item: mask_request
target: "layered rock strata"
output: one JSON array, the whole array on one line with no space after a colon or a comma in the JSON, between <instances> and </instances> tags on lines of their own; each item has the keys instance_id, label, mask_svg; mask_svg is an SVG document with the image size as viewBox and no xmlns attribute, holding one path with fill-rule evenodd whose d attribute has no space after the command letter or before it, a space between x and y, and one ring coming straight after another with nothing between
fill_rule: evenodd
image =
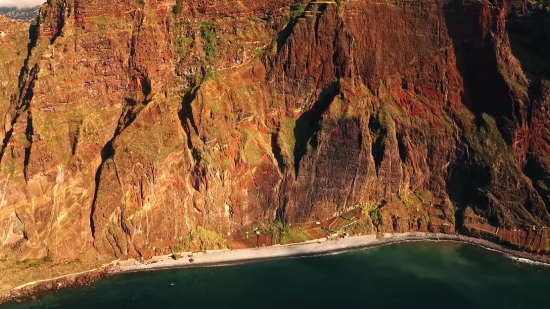
<instances>
[{"instance_id":1,"label":"layered rock strata","mask_svg":"<svg viewBox=\"0 0 550 309\"><path fill-rule=\"evenodd\" d=\"M104 257L138 256L143 251L176 241L198 226L225 235L255 223L277 219L291 224L323 220L347 210L409 192L428 190L443 195L455 211L457 225L462 224L462 212L469 206L490 224L510 229L550 224L550 138L549 123L550 87L548 72L548 15L544 8L527 7L512 1L317 1L295 3L291 0L259 1L146 1L65 0L48 2L42 8L36 24L27 31L17 30L19 40L0 38L0 47L10 56L1 71L0 106L4 123L0 156L0 247L20 258L74 258L90 250ZM0 19L0 28L11 23Z\"/></svg>"}]
</instances>

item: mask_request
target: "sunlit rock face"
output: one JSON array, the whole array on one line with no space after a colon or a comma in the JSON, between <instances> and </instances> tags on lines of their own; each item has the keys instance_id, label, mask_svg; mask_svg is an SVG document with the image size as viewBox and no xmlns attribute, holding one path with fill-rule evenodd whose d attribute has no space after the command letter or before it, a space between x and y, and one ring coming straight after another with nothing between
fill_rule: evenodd
<instances>
[{"instance_id":1,"label":"sunlit rock face","mask_svg":"<svg viewBox=\"0 0 550 309\"><path fill-rule=\"evenodd\" d=\"M31 27L0 18L0 48L3 56L0 68L0 110L2 117L0 164L0 247L22 257L74 258L91 250L103 256L135 256L149 250L166 249L197 226L226 235L254 223L278 219L290 223L324 220L340 212L408 192L428 190L447 196L454 206L457 226L467 205L493 225L509 228L549 224L550 180L550 136L549 125L550 85L548 81L548 32L530 30L547 26L548 15L542 11L522 8L511 4L450 1L375 2L354 0L297 5L291 0L261 1L184 1L177 6L171 1L144 1L66 0L49 2L41 9L37 24ZM382 221L381 231L404 231L417 227L415 221L407 217Z\"/></svg>"}]
</instances>

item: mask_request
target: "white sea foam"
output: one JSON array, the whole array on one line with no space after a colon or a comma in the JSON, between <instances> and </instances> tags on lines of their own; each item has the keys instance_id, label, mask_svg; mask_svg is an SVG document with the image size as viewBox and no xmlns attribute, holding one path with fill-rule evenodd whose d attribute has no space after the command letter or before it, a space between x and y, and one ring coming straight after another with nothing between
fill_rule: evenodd
<instances>
[{"instance_id":1,"label":"white sea foam","mask_svg":"<svg viewBox=\"0 0 550 309\"><path fill-rule=\"evenodd\" d=\"M521 263L524 263L534 265L550 266L550 264L542 263L543 262L534 261L529 259L512 256L507 254L506 256L511 259L517 261Z\"/></svg>"}]
</instances>

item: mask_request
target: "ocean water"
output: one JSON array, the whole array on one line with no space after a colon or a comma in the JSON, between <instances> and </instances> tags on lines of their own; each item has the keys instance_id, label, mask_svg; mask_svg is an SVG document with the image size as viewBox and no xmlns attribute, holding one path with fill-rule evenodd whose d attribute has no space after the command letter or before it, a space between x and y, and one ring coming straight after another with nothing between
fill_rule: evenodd
<instances>
[{"instance_id":1,"label":"ocean water","mask_svg":"<svg viewBox=\"0 0 550 309\"><path fill-rule=\"evenodd\" d=\"M499 308L550 308L550 267L517 262L500 254L469 245L446 242L419 242L394 245L373 249L321 256L257 262L249 264L218 267L162 270L118 275L98 282L90 287L71 288L44 295L35 300L0 305L0 309L47 308L68 308L75 309L98 308L106 309L137 308L353 308Z\"/></svg>"}]
</instances>

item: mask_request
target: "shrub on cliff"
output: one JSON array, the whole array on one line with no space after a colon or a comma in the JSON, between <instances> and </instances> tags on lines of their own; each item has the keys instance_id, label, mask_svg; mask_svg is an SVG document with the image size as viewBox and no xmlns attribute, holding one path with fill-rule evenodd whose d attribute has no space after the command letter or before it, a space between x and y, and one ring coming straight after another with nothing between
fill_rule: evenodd
<instances>
[{"instance_id":1,"label":"shrub on cliff","mask_svg":"<svg viewBox=\"0 0 550 309\"><path fill-rule=\"evenodd\" d=\"M297 20L304 12L305 10L305 6L304 4L299 2L292 5L291 5L289 14L285 15L283 21L287 23L293 22Z\"/></svg>"},{"instance_id":2,"label":"shrub on cliff","mask_svg":"<svg viewBox=\"0 0 550 309\"><path fill-rule=\"evenodd\" d=\"M217 52L219 45L219 41L216 33L218 26L215 22L203 22L200 29L201 37L206 41L203 47L206 57L207 62L212 63L215 59L215 53Z\"/></svg>"},{"instance_id":3,"label":"shrub on cliff","mask_svg":"<svg viewBox=\"0 0 550 309\"><path fill-rule=\"evenodd\" d=\"M379 223L379 216L378 209L374 209L369 212L369 217L370 217L373 224L376 225Z\"/></svg>"},{"instance_id":4,"label":"shrub on cliff","mask_svg":"<svg viewBox=\"0 0 550 309\"><path fill-rule=\"evenodd\" d=\"M300 3L296 3L291 6L290 19L292 20L296 19L301 16L304 12L305 11L305 7L303 3L299 2Z\"/></svg>"},{"instance_id":5,"label":"shrub on cliff","mask_svg":"<svg viewBox=\"0 0 550 309\"><path fill-rule=\"evenodd\" d=\"M172 9L172 10L174 17L178 15L182 10L182 4L183 0L176 0L176 3Z\"/></svg>"},{"instance_id":6,"label":"shrub on cliff","mask_svg":"<svg viewBox=\"0 0 550 309\"><path fill-rule=\"evenodd\" d=\"M200 226L199 226L190 231L189 235L181 239L177 249L190 251L199 249L202 250L222 249L226 248L226 241L225 237L221 234L215 231L209 230Z\"/></svg>"},{"instance_id":7,"label":"shrub on cliff","mask_svg":"<svg viewBox=\"0 0 550 309\"><path fill-rule=\"evenodd\" d=\"M48 256L44 256L41 260L43 261L41 262L47 262L45 263L52 262L53 262L52 258Z\"/></svg>"},{"instance_id":8,"label":"shrub on cliff","mask_svg":"<svg viewBox=\"0 0 550 309\"><path fill-rule=\"evenodd\" d=\"M311 239L305 232L300 229L288 229L288 231L281 235L280 244L282 245L287 244L304 242Z\"/></svg>"},{"instance_id":9,"label":"shrub on cliff","mask_svg":"<svg viewBox=\"0 0 550 309\"><path fill-rule=\"evenodd\" d=\"M273 243L280 243L282 238L285 234L289 233L290 230L288 226L284 224L280 221L276 220L272 222L264 222L260 223L258 227L261 234L270 235L272 235L273 239Z\"/></svg>"},{"instance_id":10,"label":"shrub on cliff","mask_svg":"<svg viewBox=\"0 0 550 309\"><path fill-rule=\"evenodd\" d=\"M181 246L177 245L172 245L174 246L170 246L170 249L172 253L177 253L182 252L182 250Z\"/></svg>"},{"instance_id":11,"label":"shrub on cliff","mask_svg":"<svg viewBox=\"0 0 550 309\"><path fill-rule=\"evenodd\" d=\"M183 38L178 38L175 40L176 52L177 54L181 55L185 55L190 51L193 40L191 38L187 38L181 37Z\"/></svg>"},{"instance_id":12,"label":"shrub on cliff","mask_svg":"<svg viewBox=\"0 0 550 309\"><path fill-rule=\"evenodd\" d=\"M410 194L411 194L410 192L406 192L406 193L399 194L399 197L408 209L413 208L416 206L416 205L413 199L411 199Z\"/></svg>"},{"instance_id":13,"label":"shrub on cliff","mask_svg":"<svg viewBox=\"0 0 550 309\"><path fill-rule=\"evenodd\" d=\"M376 203L370 202L361 207L361 213L364 214L368 214L369 212L377 207Z\"/></svg>"}]
</instances>

